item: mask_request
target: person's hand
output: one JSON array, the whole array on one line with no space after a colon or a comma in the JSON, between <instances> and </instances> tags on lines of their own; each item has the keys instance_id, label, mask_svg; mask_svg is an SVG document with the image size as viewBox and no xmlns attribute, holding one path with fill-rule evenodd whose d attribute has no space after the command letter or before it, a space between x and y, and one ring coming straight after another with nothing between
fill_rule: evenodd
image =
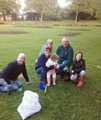
<instances>
[{"instance_id":1,"label":"person's hand","mask_svg":"<svg viewBox=\"0 0 101 120\"><path fill-rule=\"evenodd\" d=\"M58 65L54 65L54 69L58 69Z\"/></svg>"},{"instance_id":2,"label":"person's hand","mask_svg":"<svg viewBox=\"0 0 101 120\"><path fill-rule=\"evenodd\" d=\"M73 75L74 71L74 70L72 70L71 72Z\"/></svg>"},{"instance_id":3,"label":"person's hand","mask_svg":"<svg viewBox=\"0 0 101 120\"><path fill-rule=\"evenodd\" d=\"M30 84L30 82L26 82L26 85Z\"/></svg>"},{"instance_id":4,"label":"person's hand","mask_svg":"<svg viewBox=\"0 0 101 120\"><path fill-rule=\"evenodd\" d=\"M47 65L48 68L51 68L49 67L51 66Z\"/></svg>"},{"instance_id":5,"label":"person's hand","mask_svg":"<svg viewBox=\"0 0 101 120\"><path fill-rule=\"evenodd\" d=\"M73 78L74 78L74 74L70 76L72 77Z\"/></svg>"}]
</instances>

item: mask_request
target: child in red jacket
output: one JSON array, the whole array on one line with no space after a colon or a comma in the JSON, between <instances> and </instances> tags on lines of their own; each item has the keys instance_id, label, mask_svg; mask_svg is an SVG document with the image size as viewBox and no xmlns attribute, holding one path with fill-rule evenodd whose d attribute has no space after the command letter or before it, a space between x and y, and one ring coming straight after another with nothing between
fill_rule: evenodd
<instances>
[{"instance_id":1,"label":"child in red jacket","mask_svg":"<svg viewBox=\"0 0 101 120\"><path fill-rule=\"evenodd\" d=\"M77 85L77 87L82 87L83 85L86 74L86 70L85 72L86 66L84 58L83 60L83 56L82 52L77 52L75 55L75 59L72 64L72 69L71 74L72 72L71 76L71 80L75 82L75 83L79 83Z\"/></svg>"}]
</instances>

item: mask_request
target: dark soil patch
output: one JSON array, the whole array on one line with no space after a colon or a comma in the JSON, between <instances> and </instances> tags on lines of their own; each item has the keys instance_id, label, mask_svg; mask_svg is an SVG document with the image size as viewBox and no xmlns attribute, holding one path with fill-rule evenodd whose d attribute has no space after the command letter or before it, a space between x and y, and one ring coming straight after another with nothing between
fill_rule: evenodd
<instances>
[{"instance_id":1,"label":"dark soil patch","mask_svg":"<svg viewBox=\"0 0 101 120\"><path fill-rule=\"evenodd\" d=\"M91 31L87 29L68 29L66 30L70 30L81 31Z\"/></svg>"},{"instance_id":2,"label":"dark soil patch","mask_svg":"<svg viewBox=\"0 0 101 120\"><path fill-rule=\"evenodd\" d=\"M61 26L58 24L54 24L54 26Z\"/></svg>"},{"instance_id":3,"label":"dark soil patch","mask_svg":"<svg viewBox=\"0 0 101 120\"><path fill-rule=\"evenodd\" d=\"M71 37L76 36L82 33L64 33L66 34L61 34L58 36L73 36Z\"/></svg>"},{"instance_id":4,"label":"dark soil patch","mask_svg":"<svg viewBox=\"0 0 101 120\"><path fill-rule=\"evenodd\" d=\"M53 27L54 26L44 25L30 25L32 26L26 25L19 25L15 27L21 27L34 28L49 28L49 29Z\"/></svg>"},{"instance_id":5,"label":"dark soil patch","mask_svg":"<svg viewBox=\"0 0 101 120\"><path fill-rule=\"evenodd\" d=\"M96 25L96 27L101 27L101 24L97 24L99 25Z\"/></svg>"},{"instance_id":6,"label":"dark soil patch","mask_svg":"<svg viewBox=\"0 0 101 120\"><path fill-rule=\"evenodd\" d=\"M68 24L65 26L73 26L73 24Z\"/></svg>"},{"instance_id":7,"label":"dark soil patch","mask_svg":"<svg viewBox=\"0 0 101 120\"><path fill-rule=\"evenodd\" d=\"M28 32L18 31L0 31L0 34L28 34Z\"/></svg>"}]
</instances>

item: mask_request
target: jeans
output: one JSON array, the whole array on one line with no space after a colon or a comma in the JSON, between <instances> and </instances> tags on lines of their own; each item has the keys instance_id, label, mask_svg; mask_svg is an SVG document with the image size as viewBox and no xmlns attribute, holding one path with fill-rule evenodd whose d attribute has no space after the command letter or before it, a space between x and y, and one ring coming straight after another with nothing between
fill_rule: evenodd
<instances>
[{"instance_id":1,"label":"jeans","mask_svg":"<svg viewBox=\"0 0 101 120\"><path fill-rule=\"evenodd\" d=\"M61 74L61 73L65 66L68 66L69 69L70 65L67 65L68 61L69 60L65 60L61 63L63 64L58 64L59 67L56 73L57 75Z\"/></svg>"},{"instance_id":2,"label":"jeans","mask_svg":"<svg viewBox=\"0 0 101 120\"><path fill-rule=\"evenodd\" d=\"M0 83L1 87L0 85L0 91L4 92L7 91L8 91L8 89L7 82L2 78L0 78Z\"/></svg>"},{"instance_id":3,"label":"jeans","mask_svg":"<svg viewBox=\"0 0 101 120\"><path fill-rule=\"evenodd\" d=\"M40 74L40 80L45 80L46 78L46 71L41 67L39 68L37 68L36 73L39 74Z\"/></svg>"},{"instance_id":4,"label":"jeans","mask_svg":"<svg viewBox=\"0 0 101 120\"><path fill-rule=\"evenodd\" d=\"M73 81L75 81L78 77L79 76L86 76L86 72L87 71L83 70L79 73L80 74L76 73L75 72L74 77L72 74L70 79Z\"/></svg>"},{"instance_id":5,"label":"jeans","mask_svg":"<svg viewBox=\"0 0 101 120\"><path fill-rule=\"evenodd\" d=\"M17 88L22 86L22 83L17 79L13 81L11 79L11 85L10 83L9 89L10 91L14 91L18 89Z\"/></svg>"},{"instance_id":6,"label":"jeans","mask_svg":"<svg viewBox=\"0 0 101 120\"><path fill-rule=\"evenodd\" d=\"M22 83L17 79L13 81L11 79L11 84L7 84L7 82L2 78L0 78L0 83L1 87L0 85L0 91L5 92L9 90L9 91L13 91L17 90L18 87L22 86Z\"/></svg>"}]
</instances>

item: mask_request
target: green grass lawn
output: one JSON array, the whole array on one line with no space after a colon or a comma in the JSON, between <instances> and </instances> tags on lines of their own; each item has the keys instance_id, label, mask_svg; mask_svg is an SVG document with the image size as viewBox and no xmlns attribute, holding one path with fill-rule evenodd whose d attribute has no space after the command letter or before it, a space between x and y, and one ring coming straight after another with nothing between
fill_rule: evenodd
<instances>
[{"instance_id":1,"label":"green grass lawn","mask_svg":"<svg viewBox=\"0 0 101 120\"><path fill-rule=\"evenodd\" d=\"M84 22L88 25L86 26L81 26L82 22L76 25L71 26L67 26L68 21L63 21L65 22L52 22L50 23L46 22L46 24L51 24L52 27L48 28L40 27L42 28L36 28L32 26L33 22L30 26L27 26L25 22L21 22L20 24L24 24L19 26L15 26L10 23L5 25L0 25L0 32L6 32L8 33L6 34L0 34L0 70L8 64L6 63L13 61L17 56L20 52L22 52L26 54L26 62L28 73L30 80L30 85L26 86L25 84L25 80L21 79L24 89L23 87L23 92L18 92L20 93L14 92L8 96L7 93L1 93L0 91L0 120L21 120L21 118L17 111L17 107L18 107L22 100L23 94L25 90L31 90L38 93L40 98L42 102L42 110L38 113L34 115L27 119L30 120L101 120L101 92L97 92L98 93L96 94L92 94L92 92L95 92L99 90L101 90L101 27L96 27L95 25L100 23L96 22ZM61 77L57 76L57 85L55 86L50 86L47 91L46 96L43 91L44 90L40 90L38 86L40 80L39 79L39 75L36 74L34 68L34 64L43 45L46 43L47 39L53 39L53 52L56 52L57 47L61 44L61 39L65 36L61 36L64 34L68 37L69 41L69 42L74 49L75 54L78 51L82 51L84 55L84 59L86 60L86 68L87 74L84 85L82 88L77 88L76 85L71 82L64 82L59 78ZM14 34L20 31L21 32L26 32L26 34ZM76 34L79 33L78 35L74 36L68 36L71 35ZM58 23L58 26L53 25ZM12 34L7 34L10 32L12 32Z\"/></svg>"}]
</instances>

